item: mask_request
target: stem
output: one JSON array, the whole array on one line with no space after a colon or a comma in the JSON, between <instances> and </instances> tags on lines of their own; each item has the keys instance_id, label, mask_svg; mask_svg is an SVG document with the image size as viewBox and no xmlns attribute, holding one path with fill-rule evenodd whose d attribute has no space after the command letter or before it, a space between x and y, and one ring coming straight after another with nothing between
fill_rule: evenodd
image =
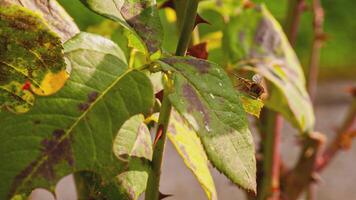
<instances>
[{"instance_id":1,"label":"stem","mask_svg":"<svg viewBox=\"0 0 356 200\"><path fill-rule=\"evenodd\" d=\"M288 173L286 175L283 180L283 184L284 188L283 193L284 198L290 200L297 200L305 188L306 189L310 183L318 181L316 175L315 177L316 162L320 155L321 148L324 144L326 139L324 135L320 133L316 132L312 132L305 134L306 136L302 142L303 146L299 159L295 167Z\"/></svg>"},{"instance_id":2,"label":"stem","mask_svg":"<svg viewBox=\"0 0 356 200\"><path fill-rule=\"evenodd\" d=\"M319 161L316 168L316 171L320 171L326 167L332 160L337 154L340 150L346 149L352 144L346 144L345 146L345 140L347 140L351 143L352 138L356 136L352 135L348 134L351 133L355 131L356 127L356 99L354 99L349 109L345 119L335 139L325 151Z\"/></svg>"},{"instance_id":3,"label":"stem","mask_svg":"<svg viewBox=\"0 0 356 200\"><path fill-rule=\"evenodd\" d=\"M161 171L162 161L165 144L166 138L166 134L169 122L170 115L172 107L170 102L168 98L169 93L171 89L170 87L171 83L165 83L169 86L164 90L164 94L161 108L158 123L158 128L156 137L160 135L154 147L154 151L152 161L152 171L149 177L147 184L147 189L145 195L145 200L159 200L160 198L159 186ZM171 80L166 80L169 81Z\"/></svg>"},{"instance_id":4,"label":"stem","mask_svg":"<svg viewBox=\"0 0 356 200\"><path fill-rule=\"evenodd\" d=\"M324 17L324 13L320 0L312 0L313 16L314 37L313 41L309 68L306 73L308 77L308 90L311 100L314 101L315 97L316 90L317 84L318 71L320 56L320 50L322 46L324 33L323 29Z\"/></svg>"},{"instance_id":5,"label":"stem","mask_svg":"<svg viewBox=\"0 0 356 200\"><path fill-rule=\"evenodd\" d=\"M310 62L309 67L306 71L307 81L307 87L310 98L313 104L315 100L317 86L318 72L320 57L320 50L322 46L324 33L323 29L324 17L324 12L320 0L312 0L313 22L313 27L314 33L310 58ZM311 182L308 187L307 192L307 199L312 200L316 199L316 195L317 183ZM319 158L315 161L318 162Z\"/></svg>"},{"instance_id":6,"label":"stem","mask_svg":"<svg viewBox=\"0 0 356 200\"><path fill-rule=\"evenodd\" d=\"M305 8L305 1L303 0L289 0L289 4L287 11L286 20L284 28L284 30L292 46L295 46L296 39L297 37L298 28L299 28L300 17Z\"/></svg>"},{"instance_id":7,"label":"stem","mask_svg":"<svg viewBox=\"0 0 356 200\"><path fill-rule=\"evenodd\" d=\"M152 163L152 172L149 176L147 187L145 195L145 200L160 200L160 195L159 186L161 170L164 149L165 145L167 128L168 128L169 120L172 106L168 97L172 90L172 82L171 77L166 76L164 92L158 123L158 130L156 136L158 139L155 145L153 154ZM184 56L188 47L192 32L195 22L197 11L198 4L198 0L187 0L186 5L184 12L184 16L181 30L177 48L176 53L177 56Z\"/></svg>"},{"instance_id":8,"label":"stem","mask_svg":"<svg viewBox=\"0 0 356 200\"><path fill-rule=\"evenodd\" d=\"M200 0L187 0L186 6L185 13L183 20L182 28L176 52L177 57L178 56L184 56L189 45L189 44L191 37L192 32L194 28L196 16L197 15L198 1Z\"/></svg>"},{"instance_id":9,"label":"stem","mask_svg":"<svg viewBox=\"0 0 356 200\"><path fill-rule=\"evenodd\" d=\"M258 199L279 199L279 193L280 161L280 143L281 129L283 124L283 120L281 116L277 113L273 111L269 110L265 110L262 116L262 123L266 125L261 129L264 131L263 136L263 164L262 168L263 172L263 176L261 184L261 189L258 195Z\"/></svg>"},{"instance_id":10,"label":"stem","mask_svg":"<svg viewBox=\"0 0 356 200\"><path fill-rule=\"evenodd\" d=\"M265 110L265 128L265 132L263 140L264 144L263 145L263 173L260 190L261 191L258 195L258 199L264 200L265 199L273 200L275 199L279 199L280 193L280 187L279 189L280 181L280 169L281 165L280 154L280 140L281 130L283 123L283 119L281 115L270 110ZM289 0L289 5L284 30L293 48L295 46L297 31L299 26L300 16L304 8L304 0Z\"/></svg>"}]
</instances>

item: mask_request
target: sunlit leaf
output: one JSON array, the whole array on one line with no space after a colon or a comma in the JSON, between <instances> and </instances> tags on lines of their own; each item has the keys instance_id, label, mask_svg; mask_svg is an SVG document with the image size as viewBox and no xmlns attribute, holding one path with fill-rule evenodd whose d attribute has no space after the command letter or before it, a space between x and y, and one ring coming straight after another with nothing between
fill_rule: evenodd
<instances>
[{"instance_id":1,"label":"sunlit leaf","mask_svg":"<svg viewBox=\"0 0 356 200\"><path fill-rule=\"evenodd\" d=\"M264 105L263 101L260 99L256 98L252 98L246 95L242 94L240 95L240 99L242 103L243 107L245 111L246 112L257 117L261 116L260 115L260 113Z\"/></svg>"},{"instance_id":2,"label":"sunlit leaf","mask_svg":"<svg viewBox=\"0 0 356 200\"><path fill-rule=\"evenodd\" d=\"M64 84L68 77L64 60L63 48L60 39L55 33L51 31L42 18L30 11L19 6L11 6L9 7L0 7L0 100L0 107L18 113L22 113L27 112L34 103L35 99L34 94L41 95L50 95L58 91Z\"/></svg>"},{"instance_id":3,"label":"sunlit leaf","mask_svg":"<svg viewBox=\"0 0 356 200\"><path fill-rule=\"evenodd\" d=\"M310 99L306 91L305 84L305 80L302 68L295 53L289 43L281 27L278 23L263 5L258 5L253 9L246 9L238 16L231 19L224 33L223 45L227 52L226 55L232 64L251 70L263 76L266 80L270 82L269 97L265 102L267 107L279 112L303 133L313 129L314 123L314 114Z\"/></svg>"},{"instance_id":4,"label":"sunlit leaf","mask_svg":"<svg viewBox=\"0 0 356 200\"><path fill-rule=\"evenodd\" d=\"M214 182L210 173L208 165L208 160L204 149L199 138L197 136L195 132L185 120L185 119L181 117L177 111L173 110L171 114L167 135L169 139L172 143L183 160L186 166L188 167L199 182L204 190L209 200L213 200L217 199L217 196L215 187ZM153 115L149 118L157 123L159 114Z\"/></svg>"},{"instance_id":5,"label":"sunlit leaf","mask_svg":"<svg viewBox=\"0 0 356 200\"><path fill-rule=\"evenodd\" d=\"M112 41L90 34L82 33L65 43L65 54L72 67L71 76L62 90L56 94L48 97L39 97L34 107L28 113L21 115L16 115L9 113L0 113L0 139L2 143L0 147L0 158L3 162L0 166L0 199L7 199L16 194L28 194L33 188L40 187L53 191L58 180L64 176L77 171L88 171L98 174L102 179L102 184L110 183L116 180L116 176L127 169L127 163L117 158L113 151L114 138L126 120L139 113L147 114L154 103L153 87L147 76L140 72L128 69L125 58L119 48Z\"/></svg>"},{"instance_id":6,"label":"sunlit leaf","mask_svg":"<svg viewBox=\"0 0 356 200\"><path fill-rule=\"evenodd\" d=\"M195 132L189 126L181 116L176 112L172 112L170 120L170 125L168 128L168 137L175 147L182 158L186 166L191 170L194 175L198 180L205 192L209 200L216 200L217 196L215 187L214 182L210 173L208 166L208 160L205 152L200 140L197 136Z\"/></svg>"},{"instance_id":7,"label":"sunlit leaf","mask_svg":"<svg viewBox=\"0 0 356 200\"><path fill-rule=\"evenodd\" d=\"M129 35L132 37L137 35L144 44L147 52L151 54L154 53L160 49L163 38L163 29L159 18L158 11L155 0L81 0L86 6L95 12L111 19L118 22L125 27L131 31L136 35ZM131 43L137 40L130 38Z\"/></svg>"},{"instance_id":8,"label":"sunlit leaf","mask_svg":"<svg viewBox=\"0 0 356 200\"><path fill-rule=\"evenodd\" d=\"M123 124L120 129L114 140L113 149L115 156L120 160L124 161L125 165L125 170L118 175L117 175L116 179L110 182L104 182L100 175L89 171L78 172L74 174L77 191L78 199L111 199L136 200L139 196L146 188L147 181L150 168L149 162L152 158L152 144L149 131L144 122L144 118L142 114L138 115L134 115Z\"/></svg>"},{"instance_id":9,"label":"sunlit leaf","mask_svg":"<svg viewBox=\"0 0 356 200\"><path fill-rule=\"evenodd\" d=\"M150 166L149 161L151 161L153 152L152 149L152 143L150 133L144 121L143 115L135 115L125 122L119 131L114 141L113 149L115 154L118 158L123 160L127 160L128 164L128 169L124 172L120 173L117 177L120 187L131 199L137 199L141 193L145 191L148 178L150 170Z\"/></svg>"},{"instance_id":10,"label":"sunlit leaf","mask_svg":"<svg viewBox=\"0 0 356 200\"><path fill-rule=\"evenodd\" d=\"M16 4L24 7L36 12L38 14L44 18L51 30L58 34L63 42L69 39L79 32L78 28L72 19L60 5L57 1L53 0L0 0L0 6L7 6Z\"/></svg>"},{"instance_id":11,"label":"sunlit leaf","mask_svg":"<svg viewBox=\"0 0 356 200\"><path fill-rule=\"evenodd\" d=\"M248 127L246 116L239 98L239 94L236 92L224 70L215 64L208 61L189 57L170 57L161 60L160 64L164 70L173 72L174 89L172 94L168 95L174 107L192 127L197 133L201 140L209 159L216 168L223 173L235 183L247 190L255 191L256 187L256 165L254 153L254 146L251 134Z\"/></svg>"}]
</instances>

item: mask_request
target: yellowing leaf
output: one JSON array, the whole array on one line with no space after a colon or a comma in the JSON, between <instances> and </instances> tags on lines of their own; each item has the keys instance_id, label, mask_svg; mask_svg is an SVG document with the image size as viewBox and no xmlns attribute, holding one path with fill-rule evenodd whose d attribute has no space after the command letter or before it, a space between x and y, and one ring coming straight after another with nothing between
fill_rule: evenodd
<instances>
[{"instance_id":1,"label":"yellowing leaf","mask_svg":"<svg viewBox=\"0 0 356 200\"><path fill-rule=\"evenodd\" d=\"M27 112L34 103L34 94L45 95L49 95L58 91L64 84L68 77L66 70L64 59L63 48L59 37L53 32L49 28L46 23L41 17L22 7L18 6L12 6L10 7L0 7L0 100L0 108L6 109L18 113L22 113Z\"/></svg>"},{"instance_id":2,"label":"yellowing leaf","mask_svg":"<svg viewBox=\"0 0 356 200\"><path fill-rule=\"evenodd\" d=\"M38 95L50 95L56 92L60 89L62 88L69 76L67 72L64 70L65 71L61 71L58 73L54 73L50 72L47 74L45 76L41 83L39 88L33 87L34 86L31 87L34 93Z\"/></svg>"},{"instance_id":3,"label":"yellowing leaf","mask_svg":"<svg viewBox=\"0 0 356 200\"><path fill-rule=\"evenodd\" d=\"M197 134L202 142L206 153L210 161L216 168L227 176L230 180L246 190L252 191L256 191L256 166L254 146L251 134L248 125L245 112L239 99L239 95L234 88L229 78L221 67L214 63L205 60L188 57L168 57L160 60L159 63L163 70L172 72L174 83L174 87L173 91L169 96L172 105L190 125Z\"/></svg>"},{"instance_id":4,"label":"yellowing leaf","mask_svg":"<svg viewBox=\"0 0 356 200\"><path fill-rule=\"evenodd\" d=\"M170 121L170 125L168 128L168 137L175 147L177 151L182 158L185 164L191 171L197 179L204 190L209 200L216 200L217 196L215 187L214 182L209 170L208 165L209 163L204 149L202 145L200 140L196 134L178 113L173 111L171 115Z\"/></svg>"},{"instance_id":5,"label":"yellowing leaf","mask_svg":"<svg viewBox=\"0 0 356 200\"><path fill-rule=\"evenodd\" d=\"M18 5L36 12L39 15L44 18L51 30L52 30L59 35L63 43L81 31L79 29L76 25L71 17L66 12L57 1L53 0L0 0L0 6L5 6Z\"/></svg>"},{"instance_id":6,"label":"yellowing leaf","mask_svg":"<svg viewBox=\"0 0 356 200\"><path fill-rule=\"evenodd\" d=\"M315 118L311 102L305 86L306 82L301 65L295 53L283 31L281 26L263 4L250 9L245 9L237 16L231 18L224 32L223 47L226 51L225 55L229 62L239 67L243 67L263 76L269 85L269 95L264 104L269 108L280 113L290 122L303 133L310 132L314 127Z\"/></svg>"},{"instance_id":7,"label":"yellowing leaf","mask_svg":"<svg viewBox=\"0 0 356 200\"><path fill-rule=\"evenodd\" d=\"M242 103L243 107L245 111L246 112L255 116L258 117L260 116L260 113L264 105L261 99L254 99L245 95L241 94L243 95L240 95L240 99Z\"/></svg>"}]
</instances>

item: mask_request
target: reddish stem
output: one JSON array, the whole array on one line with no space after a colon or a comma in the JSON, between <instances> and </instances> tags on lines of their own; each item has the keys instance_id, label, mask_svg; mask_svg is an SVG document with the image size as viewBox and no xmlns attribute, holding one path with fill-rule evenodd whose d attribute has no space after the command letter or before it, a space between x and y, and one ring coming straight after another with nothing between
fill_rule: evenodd
<instances>
[{"instance_id":1,"label":"reddish stem","mask_svg":"<svg viewBox=\"0 0 356 200\"><path fill-rule=\"evenodd\" d=\"M334 140L330 145L325 151L321 157L317 162L316 171L321 171L330 163L340 150L342 150L347 149L348 145L347 147L344 146L345 140L349 140L350 144L352 139L356 135L350 135L350 133L352 133L356 131L356 100L354 100L345 119L344 123L338 132L338 133Z\"/></svg>"},{"instance_id":2,"label":"reddish stem","mask_svg":"<svg viewBox=\"0 0 356 200\"><path fill-rule=\"evenodd\" d=\"M323 27L324 19L324 13L320 0L312 0L313 16L314 38L313 40L310 60L310 64L307 75L308 77L308 90L311 100L314 101L315 97L316 90L317 84L318 70L320 58L320 50L322 46L323 41L325 40Z\"/></svg>"},{"instance_id":3,"label":"reddish stem","mask_svg":"<svg viewBox=\"0 0 356 200\"><path fill-rule=\"evenodd\" d=\"M295 46L298 30L300 22L300 17L306 8L306 5L304 0L289 0L289 5L287 13L285 26L284 29L292 46Z\"/></svg>"}]
</instances>

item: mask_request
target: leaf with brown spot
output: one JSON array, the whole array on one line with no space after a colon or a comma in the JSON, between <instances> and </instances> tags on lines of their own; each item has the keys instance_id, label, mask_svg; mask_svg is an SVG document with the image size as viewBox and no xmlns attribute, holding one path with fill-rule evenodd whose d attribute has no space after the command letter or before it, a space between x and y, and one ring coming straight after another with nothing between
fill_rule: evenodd
<instances>
[{"instance_id":1,"label":"leaf with brown spot","mask_svg":"<svg viewBox=\"0 0 356 200\"><path fill-rule=\"evenodd\" d=\"M0 112L0 159L2 163L0 167L0 199L8 199L17 194L29 194L33 188L41 187L52 190L59 179L71 173L86 170L98 174L102 179L103 185L118 181L116 176L128 169L127 162L118 159L113 151L114 138L126 120L137 114L149 114L154 103L153 85L145 74L128 68L125 57L120 48L113 42L100 36L86 33L81 33L65 43L65 54L72 67L71 77L61 91L52 96L38 97L35 105L30 111L22 115L5 112ZM77 109L80 104L85 104L85 110ZM142 159L136 159L138 163L142 163Z\"/></svg>"},{"instance_id":2,"label":"leaf with brown spot","mask_svg":"<svg viewBox=\"0 0 356 200\"><path fill-rule=\"evenodd\" d=\"M210 173L208 165L209 163L205 152L200 140L192 128L190 128L188 123L175 111L173 109L170 120L170 124L168 128L168 138L173 144L186 165L191 171L197 179L201 185L207 196L209 200L217 200L217 195L213 179Z\"/></svg>"},{"instance_id":3,"label":"leaf with brown spot","mask_svg":"<svg viewBox=\"0 0 356 200\"><path fill-rule=\"evenodd\" d=\"M195 132L185 120L184 118L180 116L178 112L173 109L170 118L170 122L168 128L167 136L174 146L186 165L197 179L201 185L207 196L208 200L217 200L217 195L215 185L208 166L209 162L204 149L199 138L197 136ZM158 123L158 114L156 115L152 115L150 119Z\"/></svg>"},{"instance_id":4,"label":"leaf with brown spot","mask_svg":"<svg viewBox=\"0 0 356 200\"><path fill-rule=\"evenodd\" d=\"M81 31L79 29L76 25L73 20L66 12L57 1L53 0L0 0L0 6L4 6L17 5L22 6L35 12L43 17L52 31L53 31L59 35L63 43Z\"/></svg>"},{"instance_id":5,"label":"leaf with brown spot","mask_svg":"<svg viewBox=\"0 0 356 200\"><path fill-rule=\"evenodd\" d=\"M173 106L190 125L200 138L209 159L216 168L227 176L232 181L248 191L256 191L256 166L254 146L251 134L248 125L245 112L239 97L239 93L235 91L229 78L221 67L214 63L204 60L188 57L170 57L159 60L159 63L163 70L172 71L174 84L174 88L173 93L168 96Z\"/></svg>"},{"instance_id":6,"label":"leaf with brown spot","mask_svg":"<svg viewBox=\"0 0 356 200\"><path fill-rule=\"evenodd\" d=\"M9 110L16 113L25 113L34 105L35 95L50 95L58 91L64 84L68 77L64 60L63 48L59 37L51 31L43 19L31 11L19 6L12 6L8 7L0 7L0 100L0 108Z\"/></svg>"},{"instance_id":7,"label":"leaf with brown spot","mask_svg":"<svg viewBox=\"0 0 356 200\"><path fill-rule=\"evenodd\" d=\"M240 15L233 17L227 25L224 32L223 47L226 51L226 59L237 67L242 67L264 77L268 82L269 95L265 102L266 107L281 113L284 117L303 133L310 132L314 127L315 119L312 105L308 94L305 87L306 83L303 71L297 56L288 41L280 25L273 17L264 5L257 4L254 8L243 10Z\"/></svg>"},{"instance_id":8,"label":"leaf with brown spot","mask_svg":"<svg viewBox=\"0 0 356 200\"><path fill-rule=\"evenodd\" d=\"M152 54L160 50L163 39L163 29L159 17L157 5L155 0L81 0L81 2L93 11L108 18L118 22L129 30L137 36L141 41L144 45L148 54Z\"/></svg>"}]
</instances>

